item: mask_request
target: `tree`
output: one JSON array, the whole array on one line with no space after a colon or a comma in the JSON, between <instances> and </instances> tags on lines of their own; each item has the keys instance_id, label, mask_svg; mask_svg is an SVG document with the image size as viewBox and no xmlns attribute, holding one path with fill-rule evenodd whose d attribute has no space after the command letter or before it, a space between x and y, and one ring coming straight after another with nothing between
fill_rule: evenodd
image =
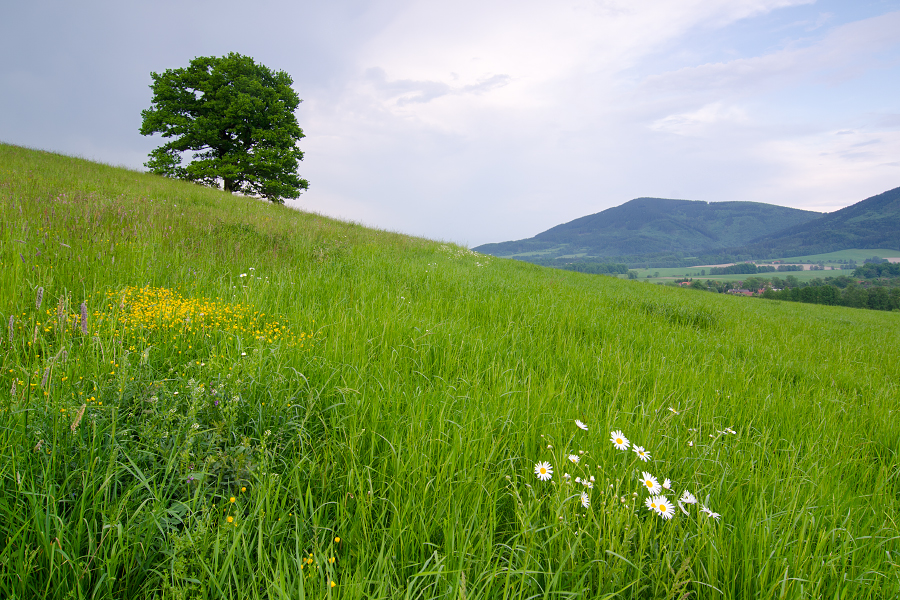
<instances>
[{"instance_id":1,"label":"tree","mask_svg":"<svg viewBox=\"0 0 900 600\"><path fill-rule=\"evenodd\" d=\"M161 134L165 138L175 138L149 153L150 159L145 165L151 172L216 187L221 183L225 191L258 195L281 204L284 198L297 198L309 183L297 175L298 162L304 157L296 144L304 135L293 113L301 101L292 87L292 78L283 71L275 72L250 58L236 53L231 53L224 57L197 57L186 68L170 69L161 74L151 72L153 97L150 109L142 111L143 121L139 132L143 135ZM190 161L182 167L182 152L194 151Z\"/></svg>"}]
</instances>

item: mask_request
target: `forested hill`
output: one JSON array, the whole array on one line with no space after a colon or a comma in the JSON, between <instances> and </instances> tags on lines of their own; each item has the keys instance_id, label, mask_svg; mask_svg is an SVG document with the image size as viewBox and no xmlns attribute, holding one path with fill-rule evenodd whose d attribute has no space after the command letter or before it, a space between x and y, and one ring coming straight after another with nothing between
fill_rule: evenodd
<instances>
[{"instance_id":1,"label":"forested hill","mask_svg":"<svg viewBox=\"0 0 900 600\"><path fill-rule=\"evenodd\" d=\"M652 253L683 252L701 254L726 248L743 246L774 231L803 225L821 217L820 213L760 203L744 202L711 202L654 198L638 198L621 205L556 226L529 239L481 245L473 250L502 257L528 253L540 253L545 257L577 254L610 257Z\"/></svg>"},{"instance_id":2,"label":"forested hill","mask_svg":"<svg viewBox=\"0 0 900 600\"><path fill-rule=\"evenodd\" d=\"M873 248L900 249L900 186L809 222L787 227L779 231L768 234L740 249L740 253L762 258L805 255L831 252L851 248Z\"/></svg>"}]
</instances>

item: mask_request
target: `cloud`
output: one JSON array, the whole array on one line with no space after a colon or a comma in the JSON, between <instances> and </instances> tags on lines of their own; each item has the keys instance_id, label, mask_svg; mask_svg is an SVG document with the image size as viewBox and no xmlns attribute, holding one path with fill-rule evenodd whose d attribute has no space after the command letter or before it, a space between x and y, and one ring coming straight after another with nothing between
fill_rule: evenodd
<instances>
[{"instance_id":1,"label":"cloud","mask_svg":"<svg viewBox=\"0 0 900 600\"><path fill-rule=\"evenodd\" d=\"M438 98L449 95L464 95L469 94L480 95L509 84L510 75L500 74L491 75L471 84L454 87L447 83L439 81L425 81L408 79L388 80L384 69L376 67L365 70L365 77L383 96L396 102L398 106L417 103L426 103Z\"/></svg>"},{"instance_id":2,"label":"cloud","mask_svg":"<svg viewBox=\"0 0 900 600\"><path fill-rule=\"evenodd\" d=\"M794 85L811 80L833 83L885 65L879 58L882 52L896 48L900 43L897 33L900 29L900 12L894 12L834 28L821 40L803 47L788 46L778 51L759 56L694 66L649 76L638 89L639 94L682 94L695 96L726 93L731 96L742 94L763 92L777 86Z\"/></svg>"},{"instance_id":3,"label":"cloud","mask_svg":"<svg viewBox=\"0 0 900 600\"><path fill-rule=\"evenodd\" d=\"M720 102L715 102L704 106L694 111L678 114L670 115L655 121L649 125L649 129L681 135L700 135L707 132L715 126L725 123L734 124L743 124L749 121L746 111L736 106L726 106Z\"/></svg>"}]
</instances>

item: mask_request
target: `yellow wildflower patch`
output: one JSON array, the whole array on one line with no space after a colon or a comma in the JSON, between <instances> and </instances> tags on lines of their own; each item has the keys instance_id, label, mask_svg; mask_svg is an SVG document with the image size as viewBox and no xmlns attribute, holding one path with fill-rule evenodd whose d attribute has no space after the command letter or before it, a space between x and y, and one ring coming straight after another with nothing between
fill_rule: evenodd
<instances>
[{"instance_id":1,"label":"yellow wildflower patch","mask_svg":"<svg viewBox=\"0 0 900 600\"><path fill-rule=\"evenodd\" d=\"M118 308L117 323L122 333L133 333L138 331L177 334L183 335L215 332L224 332L269 343L283 342L290 347L302 347L312 336L303 332L295 333L282 322L266 320L264 313L255 310L252 306L241 303L230 303L202 298L185 297L170 289L159 287L136 287L132 286L117 291L111 290L104 293L111 311Z\"/></svg>"}]
</instances>

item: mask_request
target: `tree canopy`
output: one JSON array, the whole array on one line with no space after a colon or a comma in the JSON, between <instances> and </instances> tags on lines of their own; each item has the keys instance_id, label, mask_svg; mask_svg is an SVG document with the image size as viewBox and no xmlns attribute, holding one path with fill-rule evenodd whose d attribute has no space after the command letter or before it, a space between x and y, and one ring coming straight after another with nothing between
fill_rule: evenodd
<instances>
[{"instance_id":1,"label":"tree canopy","mask_svg":"<svg viewBox=\"0 0 900 600\"><path fill-rule=\"evenodd\" d=\"M225 191L261 196L282 204L285 198L296 198L309 184L297 174L298 162L304 158L296 144L304 135L294 114L301 100L291 86L294 81L283 71L275 72L246 56L231 53L223 57L199 57L192 60L187 68L169 69L161 74L151 72L153 97L150 109L142 111L141 135L159 134L171 140L151 152L145 166L155 173L216 187L221 184ZM182 152L193 151L189 161L182 166Z\"/></svg>"}]
</instances>

